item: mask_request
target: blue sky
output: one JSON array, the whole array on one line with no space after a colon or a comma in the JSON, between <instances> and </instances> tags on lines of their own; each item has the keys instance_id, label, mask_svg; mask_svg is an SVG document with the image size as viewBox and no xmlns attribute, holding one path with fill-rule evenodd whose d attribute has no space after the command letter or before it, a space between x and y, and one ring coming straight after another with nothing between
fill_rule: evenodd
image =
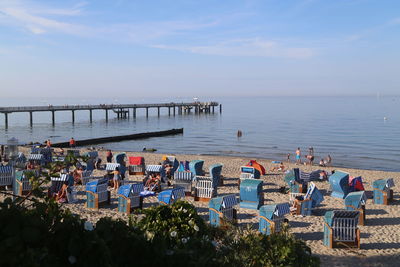
<instances>
[{"instance_id":1,"label":"blue sky","mask_svg":"<svg viewBox=\"0 0 400 267\"><path fill-rule=\"evenodd\" d=\"M37 96L62 97L74 95L86 97L95 96L104 97L119 95L147 97L182 96L235 96L252 95L256 96L283 95L374 95L400 95L400 1L374 0L284 0L255 0L239 1L203 0L137 1L133 0L49 1L0 0L0 93L4 97Z\"/></svg>"}]
</instances>

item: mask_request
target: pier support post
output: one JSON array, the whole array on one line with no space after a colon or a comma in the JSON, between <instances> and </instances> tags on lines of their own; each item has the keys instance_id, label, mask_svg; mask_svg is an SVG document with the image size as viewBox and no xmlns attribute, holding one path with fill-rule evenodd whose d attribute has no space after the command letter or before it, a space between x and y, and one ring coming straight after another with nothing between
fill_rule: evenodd
<instances>
[{"instance_id":1,"label":"pier support post","mask_svg":"<svg viewBox=\"0 0 400 267\"><path fill-rule=\"evenodd\" d=\"M76 110L72 110L72 122L74 125L75 121L75 115L74 111Z\"/></svg>"},{"instance_id":2,"label":"pier support post","mask_svg":"<svg viewBox=\"0 0 400 267\"><path fill-rule=\"evenodd\" d=\"M30 125L32 128L33 124L33 112L29 112L30 116Z\"/></svg>"},{"instance_id":3,"label":"pier support post","mask_svg":"<svg viewBox=\"0 0 400 267\"><path fill-rule=\"evenodd\" d=\"M216 107L212 106L212 113L216 112L215 111L214 107L215 108Z\"/></svg>"},{"instance_id":4,"label":"pier support post","mask_svg":"<svg viewBox=\"0 0 400 267\"><path fill-rule=\"evenodd\" d=\"M92 123L92 109L89 110L90 123Z\"/></svg>"},{"instance_id":5,"label":"pier support post","mask_svg":"<svg viewBox=\"0 0 400 267\"><path fill-rule=\"evenodd\" d=\"M55 111L52 111L52 124L54 127L55 123Z\"/></svg>"},{"instance_id":6,"label":"pier support post","mask_svg":"<svg viewBox=\"0 0 400 267\"><path fill-rule=\"evenodd\" d=\"M176 106L173 106L173 114L175 117L176 113Z\"/></svg>"},{"instance_id":7,"label":"pier support post","mask_svg":"<svg viewBox=\"0 0 400 267\"><path fill-rule=\"evenodd\" d=\"M160 107L158 107L158 117L160 117Z\"/></svg>"},{"instance_id":8,"label":"pier support post","mask_svg":"<svg viewBox=\"0 0 400 267\"><path fill-rule=\"evenodd\" d=\"M172 115L171 114L171 109L172 108L168 107L168 116Z\"/></svg>"},{"instance_id":9,"label":"pier support post","mask_svg":"<svg viewBox=\"0 0 400 267\"><path fill-rule=\"evenodd\" d=\"M136 108L133 108L133 118L136 118Z\"/></svg>"},{"instance_id":10,"label":"pier support post","mask_svg":"<svg viewBox=\"0 0 400 267\"><path fill-rule=\"evenodd\" d=\"M147 106L146 108L146 118L148 118L148 112L149 108Z\"/></svg>"},{"instance_id":11,"label":"pier support post","mask_svg":"<svg viewBox=\"0 0 400 267\"><path fill-rule=\"evenodd\" d=\"M222 113L222 104L220 104L220 113Z\"/></svg>"},{"instance_id":12,"label":"pier support post","mask_svg":"<svg viewBox=\"0 0 400 267\"><path fill-rule=\"evenodd\" d=\"M8 113L4 113L5 117L5 127L7 130L8 126Z\"/></svg>"},{"instance_id":13,"label":"pier support post","mask_svg":"<svg viewBox=\"0 0 400 267\"><path fill-rule=\"evenodd\" d=\"M105 112L106 122L108 122L108 109L105 109Z\"/></svg>"}]
</instances>

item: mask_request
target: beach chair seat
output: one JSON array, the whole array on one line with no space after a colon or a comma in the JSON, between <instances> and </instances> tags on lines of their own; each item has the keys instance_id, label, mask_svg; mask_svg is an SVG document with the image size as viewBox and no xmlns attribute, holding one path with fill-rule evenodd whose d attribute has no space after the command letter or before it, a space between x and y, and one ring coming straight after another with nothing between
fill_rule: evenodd
<instances>
[{"instance_id":1,"label":"beach chair seat","mask_svg":"<svg viewBox=\"0 0 400 267\"><path fill-rule=\"evenodd\" d=\"M361 225L365 225L366 215L365 209L367 198L365 192L366 191L359 191L355 192L352 192L347 195L344 201L346 210L350 210L359 211L360 213L358 224Z\"/></svg>"},{"instance_id":2,"label":"beach chair seat","mask_svg":"<svg viewBox=\"0 0 400 267\"><path fill-rule=\"evenodd\" d=\"M196 176L194 181L195 185L195 189L194 198L195 201L199 201L208 202L209 200L217 195L217 185L216 185L214 180L210 177L200 176Z\"/></svg>"},{"instance_id":3,"label":"beach chair seat","mask_svg":"<svg viewBox=\"0 0 400 267\"><path fill-rule=\"evenodd\" d=\"M360 231L358 227L359 215L359 211L339 210L327 211L324 217L324 239L323 241L324 245L330 248L360 248Z\"/></svg>"},{"instance_id":4,"label":"beach chair seat","mask_svg":"<svg viewBox=\"0 0 400 267\"><path fill-rule=\"evenodd\" d=\"M336 172L329 177L329 181L331 189L331 196L334 197L344 199L349 192L350 192L349 181L349 174L345 172L341 171L334 171Z\"/></svg>"},{"instance_id":5,"label":"beach chair seat","mask_svg":"<svg viewBox=\"0 0 400 267\"><path fill-rule=\"evenodd\" d=\"M180 199L184 199L185 195L184 188L180 187L176 187L178 188L175 188L163 191L159 193L158 198L160 204L163 205L169 205L174 203Z\"/></svg>"},{"instance_id":6,"label":"beach chair seat","mask_svg":"<svg viewBox=\"0 0 400 267\"><path fill-rule=\"evenodd\" d=\"M28 194L32 189L32 186L29 180L28 176L25 175L27 171L17 171L15 174L15 182L13 186L13 190L14 194L20 196ZM36 172L34 171L30 171L31 172Z\"/></svg>"},{"instance_id":7,"label":"beach chair seat","mask_svg":"<svg viewBox=\"0 0 400 267\"><path fill-rule=\"evenodd\" d=\"M176 187L180 187L184 188L185 194L185 195L190 196L192 192L192 186L193 176L192 172L185 171L181 172L182 171L178 171L174 173L174 188Z\"/></svg>"},{"instance_id":8,"label":"beach chair seat","mask_svg":"<svg viewBox=\"0 0 400 267\"><path fill-rule=\"evenodd\" d=\"M274 233L278 233L281 231L283 222L285 221L285 215L290 213L290 208L289 203L279 203L281 204L268 205L264 205L260 207L259 212L259 230L262 234L269 235Z\"/></svg>"},{"instance_id":9,"label":"beach chair seat","mask_svg":"<svg viewBox=\"0 0 400 267\"><path fill-rule=\"evenodd\" d=\"M129 165L128 167L129 175L144 175L145 173L145 161L144 157L129 157Z\"/></svg>"},{"instance_id":10,"label":"beach chair seat","mask_svg":"<svg viewBox=\"0 0 400 267\"><path fill-rule=\"evenodd\" d=\"M107 189L108 185L108 179L100 179L92 181L91 181L86 184L86 197L87 195L86 207L91 209L98 210L100 205L103 204L109 204L110 202L110 193Z\"/></svg>"},{"instance_id":11,"label":"beach chair seat","mask_svg":"<svg viewBox=\"0 0 400 267\"><path fill-rule=\"evenodd\" d=\"M263 181L260 179L243 179L243 180L240 185L240 207L243 208L254 209L258 210L263 204L264 202L263 187Z\"/></svg>"},{"instance_id":12,"label":"beach chair seat","mask_svg":"<svg viewBox=\"0 0 400 267\"><path fill-rule=\"evenodd\" d=\"M67 188L67 192L66 194L68 203L71 203L72 204L77 202L78 201L77 196L77 188L74 186L70 186Z\"/></svg>"},{"instance_id":13,"label":"beach chair seat","mask_svg":"<svg viewBox=\"0 0 400 267\"><path fill-rule=\"evenodd\" d=\"M292 208L291 209L291 213L295 215L299 215L308 216L312 215L312 210L316 208L323 200L324 199L322 194L317 188L313 182L310 182L310 184L305 195L300 198L296 196L293 200Z\"/></svg>"},{"instance_id":14,"label":"beach chair seat","mask_svg":"<svg viewBox=\"0 0 400 267\"><path fill-rule=\"evenodd\" d=\"M373 184L373 199L375 204L378 204L389 205L390 201L394 200L393 199L393 190L390 188L394 187L394 182L393 178L388 178L390 179L379 179L374 181Z\"/></svg>"},{"instance_id":15,"label":"beach chair seat","mask_svg":"<svg viewBox=\"0 0 400 267\"><path fill-rule=\"evenodd\" d=\"M237 211L234 207L238 204L237 198L234 194L213 198L209 202L209 218L211 226L225 226L230 223L236 223L237 217Z\"/></svg>"},{"instance_id":16,"label":"beach chair seat","mask_svg":"<svg viewBox=\"0 0 400 267\"><path fill-rule=\"evenodd\" d=\"M129 215L133 209L137 208L142 209L143 205L143 197L140 196L140 193L144 191L144 187L142 183L135 183L131 184L128 184L120 186L118 190L118 206L117 208L118 212L127 213L125 214Z\"/></svg>"},{"instance_id":17,"label":"beach chair seat","mask_svg":"<svg viewBox=\"0 0 400 267\"><path fill-rule=\"evenodd\" d=\"M13 185L14 175L14 171L12 166L10 165L6 165L4 166L0 166L0 186L11 186Z\"/></svg>"},{"instance_id":18,"label":"beach chair seat","mask_svg":"<svg viewBox=\"0 0 400 267\"><path fill-rule=\"evenodd\" d=\"M189 168L190 172L192 172L194 176L203 176L204 174L203 168L204 162L204 160L194 160L189 163Z\"/></svg>"}]
</instances>

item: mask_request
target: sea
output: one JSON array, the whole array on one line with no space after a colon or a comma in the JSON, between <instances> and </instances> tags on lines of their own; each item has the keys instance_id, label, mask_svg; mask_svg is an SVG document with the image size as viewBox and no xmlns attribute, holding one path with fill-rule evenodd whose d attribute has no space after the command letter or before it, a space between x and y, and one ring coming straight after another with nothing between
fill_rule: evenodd
<instances>
[{"instance_id":1,"label":"sea","mask_svg":"<svg viewBox=\"0 0 400 267\"><path fill-rule=\"evenodd\" d=\"M160 117L157 116L157 109L151 109L147 119L144 109L138 109L136 119L131 115L129 119L118 119L110 110L108 123L103 110L93 111L93 122L89 123L89 111L75 111L75 121L73 125L71 112L56 112L56 124L52 125L50 112L33 112L33 127L29 127L29 113L9 113L9 128L5 129L4 116L0 113L0 143L6 143L9 138L15 137L22 143L50 140L54 143L68 141L72 136L76 140L164 130L175 128L184 128L184 134L178 135L119 142L96 145L109 149L121 151L142 151L144 147L157 149L157 153L233 156L247 158L262 158L279 161L286 160L288 152L293 162L296 148L300 147L303 156L307 155L309 147L313 147L316 162L330 154L333 166L391 171L400 171L400 97L358 97L354 96L316 97L229 97L199 98L198 101L216 101L222 104L222 113L217 107L212 114L198 114L168 115L168 109L162 107ZM193 98L124 98L95 98L91 99L57 98L0 98L0 107L12 106L53 105L122 104L164 103L177 102L193 102ZM237 137L238 130L242 131L242 137Z\"/></svg>"}]
</instances>

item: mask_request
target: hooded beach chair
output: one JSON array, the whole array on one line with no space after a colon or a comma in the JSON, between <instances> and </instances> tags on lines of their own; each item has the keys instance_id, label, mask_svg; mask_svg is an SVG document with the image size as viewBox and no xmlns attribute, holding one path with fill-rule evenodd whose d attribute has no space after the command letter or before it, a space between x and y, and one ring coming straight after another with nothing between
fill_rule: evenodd
<instances>
[{"instance_id":1,"label":"hooded beach chair","mask_svg":"<svg viewBox=\"0 0 400 267\"><path fill-rule=\"evenodd\" d=\"M290 213L290 207L288 203L280 203L282 204L267 205L261 206L259 210L259 230L262 234L269 235L275 233L281 232L281 227L286 218L283 216Z\"/></svg>"},{"instance_id":2,"label":"hooded beach chair","mask_svg":"<svg viewBox=\"0 0 400 267\"><path fill-rule=\"evenodd\" d=\"M25 156L23 152L19 152L18 155L18 156L15 161L15 166L18 168L25 168L25 163L27 162L27 158Z\"/></svg>"},{"instance_id":3,"label":"hooded beach chair","mask_svg":"<svg viewBox=\"0 0 400 267\"><path fill-rule=\"evenodd\" d=\"M307 193L303 196L299 196L294 199L293 202L291 209L292 214L298 215L309 216L312 214L312 210L321 203L324 199L323 195L322 194L317 188L313 182L311 182L308 188Z\"/></svg>"},{"instance_id":4,"label":"hooded beach chair","mask_svg":"<svg viewBox=\"0 0 400 267\"><path fill-rule=\"evenodd\" d=\"M232 194L233 195L228 195L220 197L212 198L209 202L209 218L211 226L225 226L228 222L235 223L237 219L237 212L235 208L234 208L238 203L236 196Z\"/></svg>"},{"instance_id":5,"label":"hooded beach chair","mask_svg":"<svg viewBox=\"0 0 400 267\"><path fill-rule=\"evenodd\" d=\"M208 202L209 200L217 195L217 187L219 185L215 183L217 182L210 177L200 176L196 176L194 182L195 186L193 187L195 188L194 193L194 200L197 201L201 201Z\"/></svg>"},{"instance_id":6,"label":"hooded beach chair","mask_svg":"<svg viewBox=\"0 0 400 267\"><path fill-rule=\"evenodd\" d=\"M365 221L366 217L365 207L367 199L365 192L366 191L358 191L356 192L352 192L347 195L344 201L346 210L351 210L358 211L360 212L359 221L359 225L365 225Z\"/></svg>"},{"instance_id":7,"label":"hooded beach chair","mask_svg":"<svg viewBox=\"0 0 400 267\"><path fill-rule=\"evenodd\" d=\"M184 188L180 187L175 188L166 190L165 190L159 193L158 198L160 204L165 205L169 205L174 203L180 199L184 199L185 197L185 195Z\"/></svg>"},{"instance_id":8,"label":"hooded beach chair","mask_svg":"<svg viewBox=\"0 0 400 267\"><path fill-rule=\"evenodd\" d=\"M92 180L92 175L93 171L89 170L86 170L82 172L82 185L86 185L90 180L91 178Z\"/></svg>"},{"instance_id":9,"label":"hooded beach chair","mask_svg":"<svg viewBox=\"0 0 400 267\"><path fill-rule=\"evenodd\" d=\"M192 172L184 171L176 171L174 174L174 188L179 187L183 187L185 192L185 195L190 196L192 192L192 186L193 176Z\"/></svg>"},{"instance_id":10,"label":"hooded beach chair","mask_svg":"<svg viewBox=\"0 0 400 267\"><path fill-rule=\"evenodd\" d=\"M360 176L356 177L349 177L349 192L364 191L365 191L362 180L362 177Z\"/></svg>"},{"instance_id":11,"label":"hooded beach chair","mask_svg":"<svg viewBox=\"0 0 400 267\"><path fill-rule=\"evenodd\" d=\"M344 199L349 192L350 191L349 182L349 174L345 172L339 171L334 171L336 172L329 177L329 181L332 193L331 194L332 197Z\"/></svg>"},{"instance_id":12,"label":"hooded beach chair","mask_svg":"<svg viewBox=\"0 0 400 267\"><path fill-rule=\"evenodd\" d=\"M189 172L190 170L189 165L189 161L180 161L178 169L175 171L182 172Z\"/></svg>"},{"instance_id":13,"label":"hooded beach chair","mask_svg":"<svg viewBox=\"0 0 400 267\"><path fill-rule=\"evenodd\" d=\"M179 166L179 162L176 158L175 156L164 155L162 158L163 164L164 166L167 163L172 165L172 168L170 173L172 177L173 176L175 171L177 170Z\"/></svg>"},{"instance_id":14,"label":"hooded beach chair","mask_svg":"<svg viewBox=\"0 0 400 267\"><path fill-rule=\"evenodd\" d=\"M209 167L209 174L214 181L217 186L219 185L223 185L223 181L221 173L222 173L222 170L223 164L217 163L218 164L214 164Z\"/></svg>"},{"instance_id":15,"label":"hooded beach chair","mask_svg":"<svg viewBox=\"0 0 400 267\"><path fill-rule=\"evenodd\" d=\"M161 183L164 183L164 185L167 181L165 170L163 166L164 165L146 165L146 175L149 176L153 173L160 174L161 179Z\"/></svg>"},{"instance_id":16,"label":"hooded beach chair","mask_svg":"<svg viewBox=\"0 0 400 267\"><path fill-rule=\"evenodd\" d=\"M144 175L145 173L145 161L144 157L129 157L129 164L128 168L129 172L129 175Z\"/></svg>"},{"instance_id":17,"label":"hooded beach chair","mask_svg":"<svg viewBox=\"0 0 400 267\"><path fill-rule=\"evenodd\" d=\"M241 171L238 183L239 188L240 190L240 185L242 181L242 180L247 179L259 179L260 177L260 171L257 169L253 167L249 166L242 166L240 169Z\"/></svg>"},{"instance_id":18,"label":"hooded beach chair","mask_svg":"<svg viewBox=\"0 0 400 267\"><path fill-rule=\"evenodd\" d=\"M189 163L189 168L190 172L192 172L194 176L200 176L204 175L203 167L204 163L204 161L202 160L194 160Z\"/></svg>"},{"instance_id":19,"label":"hooded beach chair","mask_svg":"<svg viewBox=\"0 0 400 267\"><path fill-rule=\"evenodd\" d=\"M96 151L90 151L84 154L84 156L88 157L88 159L86 163L86 170L89 171L93 171L95 168L95 164L98 158L98 152Z\"/></svg>"},{"instance_id":20,"label":"hooded beach chair","mask_svg":"<svg viewBox=\"0 0 400 267\"><path fill-rule=\"evenodd\" d=\"M243 179L243 180L240 185L240 207L242 208L255 209L257 210L263 205L264 201L264 196L262 192L263 188L263 181L260 179Z\"/></svg>"},{"instance_id":21,"label":"hooded beach chair","mask_svg":"<svg viewBox=\"0 0 400 267\"><path fill-rule=\"evenodd\" d=\"M25 170L21 171L17 171L15 174L15 182L13 188L13 190L14 194L20 196L28 194L32 189L32 186L29 180L29 177L25 174L28 172L36 173L36 171L32 170Z\"/></svg>"},{"instance_id":22,"label":"hooded beach chair","mask_svg":"<svg viewBox=\"0 0 400 267\"><path fill-rule=\"evenodd\" d=\"M394 187L394 182L393 178L388 178L390 179L383 179L375 180L373 183L373 196L374 202L375 204L379 204L388 205L391 200L392 202L393 198L393 190L390 188Z\"/></svg>"},{"instance_id":23,"label":"hooded beach chair","mask_svg":"<svg viewBox=\"0 0 400 267\"><path fill-rule=\"evenodd\" d=\"M250 160L246 166L253 167L259 171L261 175L265 175L266 173L265 168L255 160Z\"/></svg>"},{"instance_id":24,"label":"hooded beach chair","mask_svg":"<svg viewBox=\"0 0 400 267\"><path fill-rule=\"evenodd\" d=\"M13 185L14 175L14 170L12 166L10 165L6 165L4 166L0 166L0 186L11 186Z\"/></svg>"},{"instance_id":25,"label":"hooded beach chair","mask_svg":"<svg viewBox=\"0 0 400 267\"><path fill-rule=\"evenodd\" d=\"M75 187L73 186L74 184L74 180L72 176L68 174L60 174L60 176L58 177L51 177L51 185L49 189L49 196L52 197L59 192L64 184L67 184L68 188L67 189L66 195L68 203L73 203L76 201L76 197L77 193Z\"/></svg>"},{"instance_id":26,"label":"hooded beach chair","mask_svg":"<svg viewBox=\"0 0 400 267\"><path fill-rule=\"evenodd\" d=\"M127 170L125 161L126 155L125 153L121 153L114 155L114 159L115 163L120 164L119 169L120 173L122 178L125 178L126 168Z\"/></svg>"},{"instance_id":27,"label":"hooded beach chair","mask_svg":"<svg viewBox=\"0 0 400 267\"><path fill-rule=\"evenodd\" d=\"M27 159L28 159L29 162L35 165L37 165L41 166L45 165L45 162L44 158L42 154L29 154Z\"/></svg>"},{"instance_id":28,"label":"hooded beach chair","mask_svg":"<svg viewBox=\"0 0 400 267\"><path fill-rule=\"evenodd\" d=\"M85 188L86 190L87 201L86 202L86 207L92 209L98 210L100 204L110 203L110 193L107 189L108 185L108 179L100 179L92 181L91 181L87 183Z\"/></svg>"},{"instance_id":29,"label":"hooded beach chair","mask_svg":"<svg viewBox=\"0 0 400 267\"><path fill-rule=\"evenodd\" d=\"M360 248L360 231L358 227L359 215L359 211L339 210L335 210L331 211L327 211L324 217L324 237L323 241L324 245L330 248L337 248L341 247L348 248Z\"/></svg>"},{"instance_id":30,"label":"hooded beach chair","mask_svg":"<svg viewBox=\"0 0 400 267\"><path fill-rule=\"evenodd\" d=\"M122 212L127 214L128 216L131 212L133 208L138 208L142 209L143 199L144 198L140 197L140 193L144 191L144 187L142 183L135 183L131 184L128 184L120 186L118 190L118 209L117 207L118 212Z\"/></svg>"},{"instance_id":31,"label":"hooded beach chair","mask_svg":"<svg viewBox=\"0 0 400 267\"><path fill-rule=\"evenodd\" d=\"M300 170L299 168L295 168L286 173L284 179L287 184L289 188L289 192L292 193L303 193L307 192L307 186L308 182L307 180L303 180L301 179Z\"/></svg>"}]
</instances>

